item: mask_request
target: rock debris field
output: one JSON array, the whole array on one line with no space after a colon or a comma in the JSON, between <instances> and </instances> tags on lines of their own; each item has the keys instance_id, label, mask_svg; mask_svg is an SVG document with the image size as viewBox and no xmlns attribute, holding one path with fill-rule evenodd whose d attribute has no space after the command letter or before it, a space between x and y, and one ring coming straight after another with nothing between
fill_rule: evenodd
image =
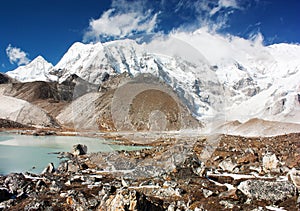
<instances>
[{"instance_id":1,"label":"rock debris field","mask_svg":"<svg viewBox=\"0 0 300 211\"><path fill-rule=\"evenodd\" d=\"M48 165L42 173L38 175L27 173L13 173L0 177L0 210L133 210L193 210L197 211L202 210L298 210L300 201L299 193L300 183L300 171L298 170L300 162L300 132L281 136L248 138L239 136L219 135L204 137L176 138L159 138L151 143L151 148L146 148L139 151L119 151L107 153L89 153L84 143L73 147L73 152L62 152L57 155L63 158L60 166ZM122 139L121 144L135 144L128 139Z\"/></svg>"}]
</instances>

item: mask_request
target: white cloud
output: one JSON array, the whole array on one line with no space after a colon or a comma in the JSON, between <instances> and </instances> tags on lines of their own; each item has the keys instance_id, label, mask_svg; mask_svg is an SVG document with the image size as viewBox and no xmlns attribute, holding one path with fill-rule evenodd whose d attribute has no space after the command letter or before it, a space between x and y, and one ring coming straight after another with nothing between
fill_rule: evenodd
<instances>
[{"instance_id":1,"label":"white cloud","mask_svg":"<svg viewBox=\"0 0 300 211\"><path fill-rule=\"evenodd\" d=\"M213 16L214 15L221 10L225 8L240 9L240 7L239 7L237 2L235 1L237 0L219 0L217 6L213 8L210 12L210 16Z\"/></svg>"},{"instance_id":2,"label":"white cloud","mask_svg":"<svg viewBox=\"0 0 300 211\"><path fill-rule=\"evenodd\" d=\"M130 36L134 34L144 32L148 33L153 32L157 23L157 13L153 14L153 10L144 10L145 6L144 6L142 1L137 1L117 0L112 1L112 8L104 12L99 19L92 19L89 24L89 28L84 35L84 41L97 40L102 37L106 38L107 37L122 38Z\"/></svg>"},{"instance_id":3,"label":"white cloud","mask_svg":"<svg viewBox=\"0 0 300 211\"><path fill-rule=\"evenodd\" d=\"M193 7L194 7L196 12L198 15L198 20L200 27L204 27L208 28L212 31L214 31L228 27L228 23L229 17L235 10L240 10L244 9L242 7L237 0L223 0L207 1L199 0L194 3Z\"/></svg>"},{"instance_id":4,"label":"white cloud","mask_svg":"<svg viewBox=\"0 0 300 211\"><path fill-rule=\"evenodd\" d=\"M27 58L28 54L20 49L21 48L13 47L11 45L10 43L6 49L6 53L8 57L11 64L18 63L16 64L21 65L28 64L30 61L31 60Z\"/></svg>"}]
</instances>

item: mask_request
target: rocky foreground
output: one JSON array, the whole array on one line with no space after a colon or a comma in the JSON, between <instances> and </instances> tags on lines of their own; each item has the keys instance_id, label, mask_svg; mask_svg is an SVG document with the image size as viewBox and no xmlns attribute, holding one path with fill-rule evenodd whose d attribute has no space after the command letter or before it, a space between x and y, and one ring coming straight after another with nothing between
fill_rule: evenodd
<instances>
[{"instance_id":1,"label":"rocky foreground","mask_svg":"<svg viewBox=\"0 0 300 211\"><path fill-rule=\"evenodd\" d=\"M151 142L152 148L147 148L140 151L104 153L96 153L86 154L86 148L82 145L75 146L72 153L62 153L58 155L65 158L59 167L55 168L50 164L39 176L28 173L15 173L0 177L0 210L166 210L170 211L175 210L298 210L300 202L298 188L300 188L300 173L297 169L300 165L300 132L281 136L261 138L247 138L238 136L218 135L194 138L160 138ZM134 144L124 139L122 144Z\"/></svg>"}]
</instances>

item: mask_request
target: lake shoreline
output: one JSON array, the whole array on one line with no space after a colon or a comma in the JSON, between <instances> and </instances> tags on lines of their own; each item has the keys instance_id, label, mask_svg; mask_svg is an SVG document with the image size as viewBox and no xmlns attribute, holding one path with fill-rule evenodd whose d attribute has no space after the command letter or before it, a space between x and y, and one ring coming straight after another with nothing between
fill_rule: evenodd
<instances>
[{"instance_id":1,"label":"lake shoreline","mask_svg":"<svg viewBox=\"0 0 300 211\"><path fill-rule=\"evenodd\" d=\"M53 162L57 168L60 162L60 161L54 153L69 152L74 144L84 144L88 146L90 152L97 152L101 151L103 152L119 150L133 150L140 149L142 146L125 145L115 144L119 142L112 142L112 141L101 137L89 136L75 136L75 134L71 136L58 136L61 134L53 134L44 136L28 135L28 133L25 135L19 131L10 131L8 132L0 132L0 173L5 175L14 172L24 172L28 171L34 173L40 173L48 163Z\"/></svg>"}]
</instances>

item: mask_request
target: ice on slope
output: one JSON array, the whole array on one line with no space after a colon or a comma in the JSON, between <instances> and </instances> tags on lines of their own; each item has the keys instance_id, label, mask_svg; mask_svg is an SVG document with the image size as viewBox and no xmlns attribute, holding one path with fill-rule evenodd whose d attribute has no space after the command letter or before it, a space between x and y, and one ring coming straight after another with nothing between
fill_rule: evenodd
<instances>
[{"instance_id":1,"label":"ice on slope","mask_svg":"<svg viewBox=\"0 0 300 211\"><path fill-rule=\"evenodd\" d=\"M14 78L21 82L43 81L56 81L57 77L53 75L49 74L50 71L53 67L53 65L45 60L42 56L38 56L32 61L28 64L23 66L21 66L16 69L12 71L8 71L6 74L13 78Z\"/></svg>"},{"instance_id":2,"label":"ice on slope","mask_svg":"<svg viewBox=\"0 0 300 211\"><path fill-rule=\"evenodd\" d=\"M227 120L236 120L245 121L255 117L264 119L269 120L274 120L286 122L291 122L300 123L300 103L298 100L298 96L300 93L300 70L297 73L284 78L277 78L272 86L249 99L238 104L236 103L229 107L226 113Z\"/></svg>"}]
</instances>

